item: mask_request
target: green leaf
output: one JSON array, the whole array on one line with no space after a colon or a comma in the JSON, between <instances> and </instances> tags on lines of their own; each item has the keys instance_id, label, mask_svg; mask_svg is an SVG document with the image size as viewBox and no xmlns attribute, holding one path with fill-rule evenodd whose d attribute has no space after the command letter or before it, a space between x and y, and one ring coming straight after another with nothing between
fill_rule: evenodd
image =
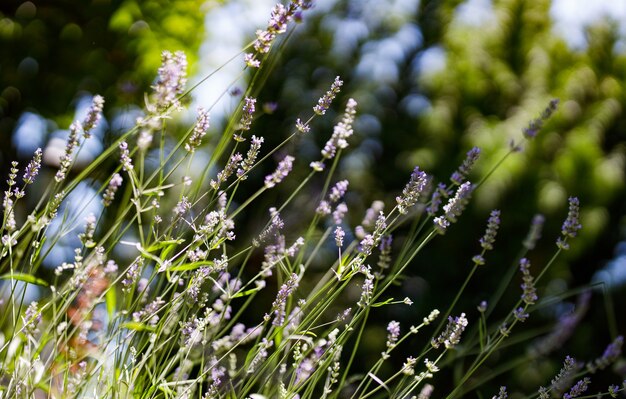
<instances>
[{"instance_id":1,"label":"green leaf","mask_svg":"<svg viewBox=\"0 0 626 399\"><path fill-rule=\"evenodd\" d=\"M388 304L392 302L393 300L393 298L390 298L383 302L381 302L375 303L370 306L374 307L380 307Z\"/></svg>"},{"instance_id":2,"label":"green leaf","mask_svg":"<svg viewBox=\"0 0 626 399\"><path fill-rule=\"evenodd\" d=\"M184 243L185 239L178 239L176 240L166 240L160 241L152 245L146 249L146 251L151 252L153 252L160 249L172 246L175 246Z\"/></svg>"},{"instance_id":3,"label":"green leaf","mask_svg":"<svg viewBox=\"0 0 626 399\"><path fill-rule=\"evenodd\" d=\"M41 279L29 274L23 273L16 273L8 274L8 273L0 276L0 280L16 280L24 282L41 286L48 287L49 285L45 280Z\"/></svg>"},{"instance_id":4,"label":"green leaf","mask_svg":"<svg viewBox=\"0 0 626 399\"><path fill-rule=\"evenodd\" d=\"M231 297L232 299L242 297L248 296L260 290L260 288L254 288L241 292L239 292L234 295Z\"/></svg>"},{"instance_id":5,"label":"green leaf","mask_svg":"<svg viewBox=\"0 0 626 399\"><path fill-rule=\"evenodd\" d=\"M154 327L149 326L143 323L137 322L126 322L121 325L122 328L126 328L131 330L140 332L143 331L151 331L151 332L155 331Z\"/></svg>"},{"instance_id":6,"label":"green leaf","mask_svg":"<svg viewBox=\"0 0 626 399\"><path fill-rule=\"evenodd\" d=\"M167 269L170 271L185 271L194 270L202 266L209 265L214 265L214 261L200 261L198 262L186 263L174 266L173 266Z\"/></svg>"},{"instance_id":7,"label":"green leaf","mask_svg":"<svg viewBox=\"0 0 626 399\"><path fill-rule=\"evenodd\" d=\"M116 294L115 289L112 287L106 292L105 296L106 306L109 319L109 320L113 320L115 312L116 306Z\"/></svg>"}]
</instances>

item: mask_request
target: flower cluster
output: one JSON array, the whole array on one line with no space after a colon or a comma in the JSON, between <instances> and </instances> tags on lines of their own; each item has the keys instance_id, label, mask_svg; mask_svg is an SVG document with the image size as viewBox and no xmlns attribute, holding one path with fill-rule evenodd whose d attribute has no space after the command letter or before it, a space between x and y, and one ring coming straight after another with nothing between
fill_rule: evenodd
<instances>
[{"instance_id":1,"label":"flower cluster","mask_svg":"<svg viewBox=\"0 0 626 399\"><path fill-rule=\"evenodd\" d=\"M461 335L469 323L463 312L460 316L456 317L448 317L448 324L443 332L437 338L432 340L431 344L433 348L439 348L442 343L447 350L453 348L460 343Z\"/></svg>"},{"instance_id":2,"label":"flower cluster","mask_svg":"<svg viewBox=\"0 0 626 399\"><path fill-rule=\"evenodd\" d=\"M396 197L397 207L400 214L407 214L409 208L416 204L421 195L422 195L427 187L429 181L429 177L425 172L421 171L419 167L415 167L410 177L409 181L404 188L401 196Z\"/></svg>"},{"instance_id":3,"label":"flower cluster","mask_svg":"<svg viewBox=\"0 0 626 399\"><path fill-rule=\"evenodd\" d=\"M280 183L290 172L293 166L293 163L295 159L294 157L287 155L279 163L276 170L271 174L266 176L264 184L266 188L271 188Z\"/></svg>"},{"instance_id":4,"label":"flower cluster","mask_svg":"<svg viewBox=\"0 0 626 399\"><path fill-rule=\"evenodd\" d=\"M459 185L463 183L466 179L480 155L480 150L478 147L474 147L467 152L465 159L459 168L451 175L450 179L455 185Z\"/></svg>"},{"instance_id":5,"label":"flower cluster","mask_svg":"<svg viewBox=\"0 0 626 399\"><path fill-rule=\"evenodd\" d=\"M529 305L533 304L537 301L537 297L536 290L533 277L530 273L530 262L527 258L522 258L519 263L519 267L522 274L523 284L522 282L521 287L523 292L521 297L524 302Z\"/></svg>"},{"instance_id":6,"label":"flower cluster","mask_svg":"<svg viewBox=\"0 0 626 399\"><path fill-rule=\"evenodd\" d=\"M158 75L155 83L152 87L154 91L152 101L154 102L149 106L148 110L155 113L165 111L171 108L176 108L180 107L180 97L184 92L187 81L187 60L184 52L178 51L173 54L168 51L163 51L161 55L161 65L158 71Z\"/></svg>"},{"instance_id":7,"label":"flower cluster","mask_svg":"<svg viewBox=\"0 0 626 399\"><path fill-rule=\"evenodd\" d=\"M526 138L530 139L534 138L541 129L543 125L551 116L555 112L557 108L559 103L559 99L552 99L544 110L539 117L530 121L528 126L523 129L523 133Z\"/></svg>"},{"instance_id":8,"label":"flower cluster","mask_svg":"<svg viewBox=\"0 0 626 399\"><path fill-rule=\"evenodd\" d=\"M208 111L201 107L198 107L198 116L194 128L190 137L185 145L185 149L189 152L193 152L201 145L202 139L206 134L210 126L210 115Z\"/></svg>"},{"instance_id":9,"label":"flower cluster","mask_svg":"<svg viewBox=\"0 0 626 399\"><path fill-rule=\"evenodd\" d=\"M334 158L338 150L347 148L348 144L347 140L353 133L352 125L356 114L356 109L357 103L354 99L350 98L347 103L345 111L342 119L334 128L333 133L322 149L321 153L324 159L330 159Z\"/></svg>"},{"instance_id":10,"label":"flower cluster","mask_svg":"<svg viewBox=\"0 0 626 399\"><path fill-rule=\"evenodd\" d=\"M473 185L469 182L465 182L458 188L454 197L449 200L447 204L443 206L444 215L434 218L433 220L435 227L439 233L444 234L447 228L451 223L455 223L457 221L457 217L460 216L469 201L470 196L473 190Z\"/></svg>"},{"instance_id":11,"label":"flower cluster","mask_svg":"<svg viewBox=\"0 0 626 399\"><path fill-rule=\"evenodd\" d=\"M569 249L569 245L567 242L568 238L572 238L577 235L577 231L583 228L579 221L579 202L578 198L574 197L569 197L569 208L567 217L562 226L562 236L557 239L557 246L561 249L565 250Z\"/></svg>"}]
</instances>

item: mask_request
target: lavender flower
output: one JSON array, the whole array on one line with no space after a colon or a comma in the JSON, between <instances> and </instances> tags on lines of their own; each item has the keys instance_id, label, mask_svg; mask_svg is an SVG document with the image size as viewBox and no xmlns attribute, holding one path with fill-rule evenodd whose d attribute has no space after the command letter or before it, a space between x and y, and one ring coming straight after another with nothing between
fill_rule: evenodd
<instances>
[{"instance_id":1,"label":"lavender flower","mask_svg":"<svg viewBox=\"0 0 626 399\"><path fill-rule=\"evenodd\" d=\"M168 51L163 51L161 57L162 62L158 72L156 83L152 87L154 90L153 98L154 102L152 111L157 112L165 111L171 107L178 108L180 104L178 97L183 94L187 80L187 60L185 55L181 50L173 54Z\"/></svg>"},{"instance_id":2,"label":"lavender flower","mask_svg":"<svg viewBox=\"0 0 626 399\"><path fill-rule=\"evenodd\" d=\"M500 387L498 395L493 396L492 399L506 399L508 396L505 385L504 387L503 385L502 387Z\"/></svg>"},{"instance_id":3,"label":"lavender flower","mask_svg":"<svg viewBox=\"0 0 626 399\"><path fill-rule=\"evenodd\" d=\"M521 271L523 275L523 282L521 286L523 292L521 297L524 302L529 305L534 304L537 299L536 289L534 284L534 280L530 272L530 263L528 259L522 258L519 265Z\"/></svg>"},{"instance_id":4,"label":"lavender flower","mask_svg":"<svg viewBox=\"0 0 626 399\"><path fill-rule=\"evenodd\" d=\"M397 321L392 321L388 323L387 330L388 333L387 338L386 344L388 351L394 348L397 342L400 335L400 323Z\"/></svg>"},{"instance_id":5,"label":"lavender flower","mask_svg":"<svg viewBox=\"0 0 626 399\"><path fill-rule=\"evenodd\" d=\"M569 249L569 245L567 242L567 238L572 238L576 236L578 230L579 230L583 227L579 222L579 202L578 198L574 197L569 197L569 209L567 217L562 226L562 237L557 238L557 246L561 249L565 250Z\"/></svg>"},{"instance_id":6,"label":"lavender flower","mask_svg":"<svg viewBox=\"0 0 626 399\"><path fill-rule=\"evenodd\" d=\"M42 154L42 149L38 147L34 154L33 159L29 163L25 169L23 179L25 184L32 184L39 172L41 166Z\"/></svg>"},{"instance_id":7,"label":"lavender flower","mask_svg":"<svg viewBox=\"0 0 626 399\"><path fill-rule=\"evenodd\" d=\"M124 291L128 292L133 284L136 282L141 274L141 270L144 261L142 257L137 257L131 264L127 270L124 278L121 282Z\"/></svg>"},{"instance_id":8,"label":"lavender flower","mask_svg":"<svg viewBox=\"0 0 626 399\"><path fill-rule=\"evenodd\" d=\"M280 326L284 323L285 317L285 312L286 302L289 297L297 288L299 283L299 279L298 274L292 273L290 277L281 287L279 291L275 300L272 305L272 311L274 314L274 319L272 324L276 326Z\"/></svg>"},{"instance_id":9,"label":"lavender flower","mask_svg":"<svg viewBox=\"0 0 626 399\"><path fill-rule=\"evenodd\" d=\"M533 139L541 129L545 121L547 121L556 110L558 106L559 100L557 99L552 99L539 117L530 121L528 126L522 130L524 135L527 139Z\"/></svg>"},{"instance_id":10,"label":"lavender flower","mask_svg":"<svg viewBox=\"0 0 626 399\"><path fill-rule=\"evenodd\" d=\"M513 315L517 321L524 322L529 316L529 314L525 312L524 308L520 307L519 307L513 311Z\"/></svg>"},{"instance_id":11,"label":"lavender flower","mask_svg":"<svg viewBox=\"0 0 626 399\"><path fill-rule=\"evenodd\" d=\"M448 198L449 194L446 187L445 183L439 183L431 196L430 205L427 206L426 211L430 217L435 215L438 211L442 201L442 198Z\"/></svg>"},{"instance_id":12,"label":"lavender flower","mask_svg":"<svg viewBox=\"0 0 626 399\"><path fill-rule=\"evenodd\" d=\"M454 318L450 316L448 319L448 324L443 332L439 336L439 337L431 341L431 345L435 348L439 348L442 343L446 349L450 349L459 344L462 332L464 331L468 324L468 322L465 316L465 313L463 313L459 316Z\"/></svg>"},{"instance_id":13,"label":"lavender flower","mask_svg":"<svg viewBox=\"0 0 626 399\"><path fill-rule=\"evenodd\" d=\"M564 361L563 366L557 375L551 381L551 389L555 390L559 390L563 389L570 380L576 371L578 367L576 360L570 356L566 356ZM539 392L541 399L550 398L549 390L543 387L540 387Z\"/></svg>"},{"instance_id":14,"label":"lavender flower","mask_svg":"<svg viewBox=\"0 0 626 399\"><path fill-rule=\"evenodd\" d=\"M78 134L81 128L79 122L75 122L70 125L68 139L64 150L64 154L60 157L59 168L55 176L55 181L60 182L64 180L72 162L72 155L74 150L79 144L78 138Z\"/></svg>"},{"instance_id":15,"label":"lavender flower","mask_svg":"<svg viewBox=\"0 0 626 399\"><path fill-rule=\"evenodd\" d=\"M362 290L360 298L356 305L362 307L366 307L369 303L372 297L374 286L373 282L374 280L374 276L371 272L370 266L362 267L361 273L365 274L365 279L362 285Z\"/></svg>"},{"instance_id":16,"label":"lavender flower","mask_svg":"<svg viewBox=\"0 0 626 399\"><path fill-rule=\"evenodd\" d=\"M588 310L591 295L589 291L586 291L579 295L575 311L560 316L557 324L551 333L541 339L532 346L531 353L535 356L540 356L545 355L556 349L560 348L573 333L580 322Z\"/></svg>"},{"instance_id":17,"label":"lavender flower","mask_svg":"<svg viewBox=\"0 0 626 399\"><path fill-rule=\"evenodd\" d=\"M430 384L425 384L418 395L417 399L428 399L431 397L432 393L434 390L434 386Z\"/></svg>"},{"instance_id":18,"label":"lavender flower","mask_svg":"<svg viewBox=\"0 0 626 399\"><path fill-rule=\"evenodd\" d=\"M427 174L419 169L419 167L415 167L412 173L409 181L404 188L401 196L396 197L397 207L400 214L407 214L409 208L416 204L420 196L423 194L429 179Z\"/></svg>"},{"instance_id":19,"label":"lavender flower","mask_svg":"<svg viewBox=\"0 0 626 399\"><path fill-rule=\"evenodd\" d=\"M339 226L337 226L335 230L335 242L338 248L341 248L343 245L343 241L345 237L345 233L343 229Z\"/></svg>"},{"instance_id":20,"label":"lavender flower","mask_svg":"<svg viewBox=\"0 0 626 399\"><path fill-rule=\"evenodd\" d=\"M335 224L339 225L340 224L342 223L343 218L348 211L348 209L347 205L343 202L338 204L332 214Z\"/></svg>"},{"instance_id":21,"label":"lavender flower","mask_svg":"<svg viewBox=\"0 0 626 399\"><path fill-rule=\"evenodd\" d=\"M349 184L348 180L342 180L338 182L331 188L329 196L329 200L333 203L335 203L339 201L345 194L347 190Z\"/></svg>"},{"instance_id":22,"label":"lavender flower","mask_svg":"<svg viewBox=\"0 0 626 399\"><path fill-rule=\"evenodd\" d=\"M253 135L251 139L251 144L245 159L241 161L239 169L237 171L237 175L241 180L245 180L247 178L246 174L253 166L256 160L262 144L264 141L263 137L258 138Z\"/></svg>"},{"instance_id":23,"label":"lavender flower","mask_svg":"<svg viewBox=\"0 0 626 399\"><path fill-rule=\"evenodd\" d=\"M128 145L125 141L121 141L119 144L119 148L121 152L121 158L123 170L129 172L134 169L133 168L132 159L130 158L130 154L128 149Z\"/></svg>"},{"instance_id":24,"label":"lavender flower","mask_svg":"<svg viewBox=\"0 0 626 399\"><path fill-rule=\"evenodd\" d=\"M437 230L440 234L444 234L447 228L450 224L455 222L465 208L469 200L473 187L470 182L465 182L458 188L454 197L450 199L447 204L443 207L444 215L434 218L433 221Z\"/></svg>"},{"instance_id":25,"label":"lavender flower","mask_svg":"<svg viewBox=\"0 0 626 399\"><path fill-rule=\"evenodd\" d=\"M192 133L185 145L185 150L189 152L194 152L196 148L200 146L202 139L206 134L209 128L210 124L210 115L208 111L201 107L198 107L198 116Z\"/></svg>"},{"instance_id":26,"label":"lavender flower","mask_svg":"<svg viewBox=\"0 0 626 399\"><path fill-rule=\"evenodd\" d=\"M480 155L480 150L478 147L474 147L469 151L467 153L465 159L461 165L458 170L453 173L450 179L453 183L457 185L461 185L466 179Z\"/></svg>"},{"instance_id":27,"label":"lavender flower","mask_svg":"<svg viewBox=\"0 0 626 399\"><path fill-rule=\"evenodd\" d=\"M221 184L228 180L228 179L237 169L237 165L243 160L243 156L239 153L234 153L229 159L224 169L217 174L216 180L211 180L210 185L213 189L217 190Z\"/></svg>"},{"instance_id":28,"label":"lavender flower","mask_svg":"<svg viewBox=\"0 0 626 399\"><path fill-rule=\"evenodd\" d=\"M614 362L619 358L622 352L622 348L624 341L624 337L619 335L616 339L607 346L602 356L587 364L587 369L591 372L596 372L597 370L601 370L607 367Z\"/></svg>"},{"instance_id":29,"label":"lavender flower","mask_svg":"<svg viewBox=\"0 0 626 399\"><path fill-rule=\"evenodd\" d=\"M161 297L157 297L154 301L146 305L143 309L132 313L133 321L138 322L144 322L153 327L158 323L159 319L158 312L162 309L165 302Z\"/></svg>"},{"instance_id":30,"label":"lavender flower","mask_svg":"<svg viewBox=\"0 0 626 399\"><path fill-rule=\"evenodd\" d=\"M310 7L308 2L300 0L294 0L286 7L282 4L276 4L272 10L268 25L266 30L256 30L256 39L253 44L255 51L259 54L264 54L269 52L272 44L278 35L286 31L288 22L295 18L299 18L299 8L304 10ZM251 67L260 67L260 62L255 59L255 54L247 53L244 59L247 65Z\"/></svg>"},{"instance_id":31,"label":"lavender flower","mask_svg":"<svg viewBox=\"0 0 626 399\"><path fill-rule=\"evenodd\" d=\"M260 66L260 62L259 60L255 58L255 54L251 53L246 53L244 56L244 62L248 67L255 68L259 68Z\"/></svg>"},{"instance_id":32,"label":"lavender flower","mask_svg":"<svg viewBox=\"0 0 626 399\"><path fill-rule=\"evenodd\" d=\"M242 114L241 119L239 124L240 126L240 130L245 131L249 130L250 128L255 110L256 99L251 97L246 97L244 101L244 105L242 108Z\"/></svg>"},{"instance_id":33,"label":"lavender flower","mask_svg":"<svg viewBox=\"0 0 626 399\"><path fill-rule=\"evenodd\" d=\"M251 362L246 371L249 374L254 373L258 365L266 359L268 355L268 349L273 346L273 340L267 340L266 338L262 338L261 342L259 344L259 349L257 353Z\"/></svg>"},{"instance_id":34,"label":"lavender flower","mask_svg":"<svg viewBox=\"0 0 626 399\"><path fill-rule=\"evenodd\" d=\"M92 100L92 104L88 110L85 118L82 123L83 137L87 139L91 137L91 131L96 127L98 123L101 118L101 114L103 109L104 102L104 98L99 95L95 95Z\"/></svg>"},{"instance_id":35,"label":"lavender flower","mask_svg":"<svg viewBox=\"0 0 626 399\"><path fill-rule=\"evenodd\" d=\"M97 219L93 213L91 213L85 218L86 224L84 233L79 234L79 238L82 244L87 248L91 248L95 246L95 241L94 243L93 238L95 231Z\"/></svg>"},{"instance_id":36,"label":"lavender flower","mask_svg":"<svg viewBox=\"0 0 626 399\"><path fill-rule=\"evenodd\" d=\"M102 202L105 207L110 206L114 199L116 193L118 189L122 184L123 180L121 176L116 172L112 177L104 193Z\"/></svg>"},{"instance_id":37,"label":"lavender flower","mask_svg":"<svg viewBox=\"0 0 626 399\"><path fill-rule=\"evenodd\" d=\"M541 234L545 221L545 217L540 214L536 214L533 218L531 224L530 229L527 236L523 242L523 246L527 249L530 250L534 249L537 241L541 238Z\"/></svg>"},{"instance_id":38,"label":"lavender flower","mask_svg":"<svg viewBox=\"0 0 626 399\"><path fill-rule=\"evenodd\" d=\"M265 184L264 184L266 188L271 188L280 183L290 172L292 168L295 158L288 155L283 160L279 162L277 169L271 174L265 177Z\"/></svg>"},{"instance_id":39,"label":"lavender flower","mask_svg":"<svg viewBox=\"0 0 626 399\"><path fill-rule=\"evenodd\" d=\"M582 379L584 380L580 380L570 389L569 393L567 393L563 395L563 399L572 399L577 397L583 394L587 389L590 382L590 378L586 377Z\"/></svg>"},{"instance_id":40,"label":"lavender flower","mask_svg":"<svg viewBox=\"0 0 626 399\"><path fill-rule=\"evenodd\" d=\"M188 200L186 196L182 196L180 201L178 202L173 211L176 216L180 217L184 215L191 207L191 203Z\"/></svg>"},{"instance_id":41,"label":"lavender flower","mask_svg":"<svg viewBox=\"0 0 626 399\"><path fill-rule=\"evenodd\" d=\"M458 216L460 216L466 205L468 201L473 188L472 184L470 182L466 182L461 185L457 191L455 195L443 208L446 218L452 223L456 222Z\"/></svg>"},{"instance_id":42,"label":"lavender flower","mask_svg":"<svg viewBox=\"0 0 626 399\"><path fill-rule=\"evenodd\" d=\"M354 99L350 98L347 103L343 118L334 128L331 137L327 142L321 152L323 158L328 159L334 158L338 149L345 149L348 145L347 139L353 134L352 123L354 122L354 118L356 114L356 109L357 103Z\"/></svg>"},{"instance_id":43,"label":"lavender flower","mask_svg":"<svg viewBox=\"0 0 626 399\"><path fill-rule=\"evenodd\" d=\"M386 235L381 238L379 248L380 252L379 259L377 264L381 271L388 269L391 263L392 258L391 257L391 247L393 239L392 235ZM379 273L378 278L382 277L382 273Z\"/></svg>"},{"instance_id":44,"label":"lavender flower","mask_svg":"<svg viewBox=\"0 0 626 399\"><path fill-rule=\"evenodd\" d=\"M332 84L330 89L318 100L318 104L312 110L318 115L324 115L329 108L332 102L336 96L340 91L343 84L343 82L338 75Z\"/></svg>"},{"instance_id":45,"label":"lavender flower","mask_svg":"<svg viewBox=\"0 0 626 399\"><path fill-rule=\"evenodd\" d=\"M483 249L488 250L492 250L500 223L500 210L493 210L490 215L488 222L487 228L485 234L479 241Z\"/></svg>"},{"instance_id":46,"label":"lavender flower","mask_svg":"<svg viewBox=\"0 0 626 399\"><path fill-rule=\"evenodd\" d=\"M299 132L303 133L307 133L310 131L310 127L307 123L303 122L299 117L296 121L296 128Z\"/></svg>"},{"instance_id":47,"label":"lavender flower","mask_svg":"<svg viewBox=\"0 0 626 399\"><path fill-rule=\"evenodd\" d=\"M24 324L24 329L25 333L31 336L38 332L37 328L40 322L42 317L41 313L38 309L38 302L34 301L30 303L22 317Z\"/></svg>"}]
</instances>

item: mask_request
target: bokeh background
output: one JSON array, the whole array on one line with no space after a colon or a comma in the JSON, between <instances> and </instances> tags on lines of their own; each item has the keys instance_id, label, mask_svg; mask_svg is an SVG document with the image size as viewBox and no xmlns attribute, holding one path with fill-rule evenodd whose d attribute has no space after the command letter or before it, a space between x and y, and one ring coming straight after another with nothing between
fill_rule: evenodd
<instances>
[{"instance_id":1,"label":"bokeh background","mask_svg":"<svg viewBox=\"0 0 626 399\"><path fill-rule=\"evenodd\" d=\"M560 108L534 141L523 143L524 150L511 156L477 191L467 212L445 237L434 241L410 268L404 281L396 290L398 296L408 296L416 303L411 307L387 307L373 312L374 324L366 333L364 361L378 357L387 320L398 319L407 327L436 307L445 308L466 276L490 209L502 209L502 226L496 248L471 284L458 311L476 317L475 305L490 296L519 250L533 215L539 211L548 218L542 240L530 257L539 266L552 256L570 194L581 198L583 229L569 251L551 269L542 294L567 296L561 304L545 308L531 325L541 329L576 308L573 288L595 284L589 310L573 336L553 355L512 369L511 381L525 391L546 382L568 352L586 360L599 355L615 331L626 332L626 190L626 1L522 0L385 0L320 0L284 42L276 46L276 62L267 71L258 103L266 105L251 132L266 137L266 148L279 143L293 130L295 118L310 114L310 108L338 74L346 83L333 111L313 124L311 133L288 149L297 154L304 174L309 161L315 159L349 96L359 101L359 112L350 149L339 164L337 179L350 179L350 222L354 227L374 198L391 204L416 164L444 182L474 145L483 151L472 178L480 178L506 153L510 140L521 141L523 127L554 98L560 98ZM93 93L106 97L106 121L91 145L82 152L77 167L90 161L121 131L131 125L154 78L162 50L185 50L190 62L191 83L197 82L237 53L268 20L271 1L115 0L22 2L0 1L0 168L6 177L11 159L25 163L37 147L47 148L49 170L54 170L53 149L62 148L70 122L86 108ZM237 89L246 86L238 60L195 90L190 105L213 106L211 132L216 136L241 97ZM259 226L245 220L257 220L267 209L259 205L258 213L248 212L238 224L251 233ZM271 207L295 188L286 183L264 200ZM517 279L502 300L502 310L508 309L519 296ZM55 266L73 255L71 241L64 252L52 254L48 264ZM314 183L308 197L298 198L295 209L305 205L321 186ZM285 215L289 226L297 231L300 212ZM625 379L625 367L619 365L613 372ZM181 114L182 127L192 116ZM403 242L401 230L395 242ZM230 94L217 99L225 89ZM618 314L614 325L611 313Z\"/></svg>"}]
</instances>

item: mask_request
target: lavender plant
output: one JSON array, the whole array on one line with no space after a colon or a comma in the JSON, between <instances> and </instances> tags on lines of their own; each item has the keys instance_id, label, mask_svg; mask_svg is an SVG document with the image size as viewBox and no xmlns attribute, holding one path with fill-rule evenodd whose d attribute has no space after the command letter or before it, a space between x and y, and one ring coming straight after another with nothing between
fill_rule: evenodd
<instances>
[{"instance_id":1,"label":"lavender plant","mask_svg":"<svg viewBox=\"0 0 626 399\"><path fill-rule=\"evenodd\" d=\"M512 267L520 270L519 300L500 321L491 315L503 290L515 283L505 278L490 302L481 303L477 311L459 301L478 268L489 267L487 252L497 249L498 229L508 210L492 210L465 281L446 310L432 309L409 326L390 319L379 359L368 364L359 358L359 349L365 339L364 333L376 308L412 306L413 298L392 299L392 287L410 272L409 267L431 241L440 238L461 218L472 194L490 174L471 182L471 171L481 152L472 148L447 185L416 166L403 189L388 206L382 201L374 202L359 225L352 225L347 199L349 181L335 178L336 165L350 144L359 99L347 99L343 115L320 152L318 160L304 163L309 170L289 197L269 208L260 228L252 237L238 224L242 216L292 176L293 169L304 165L295 152L288 152L303 134L327 134L315 131L312 122L334 106L344 82L338 76L310 112L294 122L292 135L275 148L263 149L263 132L254 132L256 79L278 36L286 32L288 24L311 4L298 0L274 7L268 26L244 52L242 66L252 68L252 82L231 121L221 133L210 131L210 109L199 108L197 120L170 150L166 145L170 119L182 107L186 81L185 54L163 52L163 62L141 118L85 169L70 179L75 157L101 119L104 100L96 95L86 118L73 124L58 170L40 202L24 217L17 216L15 207L37 181L43 154L39 149L22 172L14 162L3 198L0 323L0 398L42 397L235 398L427 398L434 394L454 399L481 387L481 383L498 377L503 370L481 371L487 361L506 347L520 341L519 327L541 307L541 284L551 265L568 248L580 229L579 200L573 197L552 257L546 264L531 266L532 251L541 235L542 217L536 217ZM589 389L591 375L619 360L623 338L618 335L601 356L584 366L569 356L557 376L528 397L580 397ZM100 182L97 196L84 201L102 201L103 212L79 221L62 206L80 183L101 176L97 173L113 157L117 162ZM50 281L40 277L45 262L65 235L75 235L79 241L72 258L58 264ZM551 101L546 111L523 130L524 141L536 137L544 121L556 110L557 101ZM549 333L525 359L548 354ZM283 216L303 198L311 209L299 209L297 221ZM606 388L600 395L615 397L626 389L626 382ZM454 384L437 385L438 376L455 368ZM199 153L209 154L203 170L195 172ZM396 246L391 238L408 225L412 226ZM244 185L257 191L246 198L237 194ZM253 173L277 160L265 177ZM493 397L506 398L511 389L503 386ZM34 285L38 287L36 300L27 300ZM519 150L514 143L502 161ZM312 182L321 182L321 191L313 190Z\"/></svg>"}]
</instances>

